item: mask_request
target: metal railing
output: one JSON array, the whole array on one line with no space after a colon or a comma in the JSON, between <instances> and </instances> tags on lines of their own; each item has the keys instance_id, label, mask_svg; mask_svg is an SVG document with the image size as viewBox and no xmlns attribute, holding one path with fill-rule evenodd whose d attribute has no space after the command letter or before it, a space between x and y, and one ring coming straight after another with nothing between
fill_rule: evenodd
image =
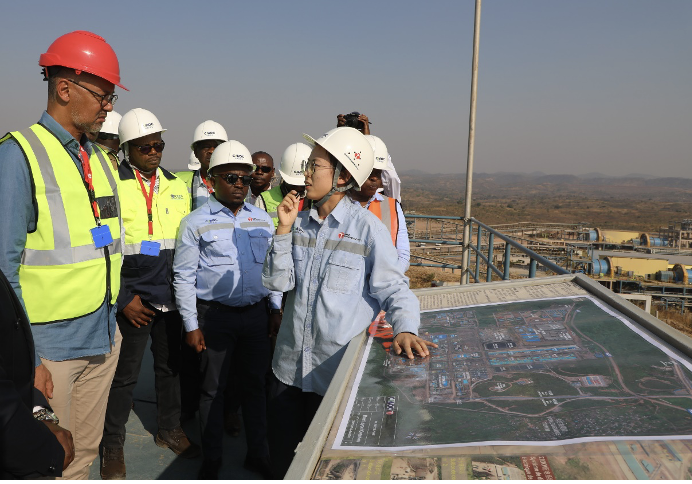
<instances>
[{"instance_id":1,"label":"metal railing","mask_svg":"<svg viewBox=\"0 0 692 484\"><path fill-rule=\"evenodd\" d=\"M413 220L410 242L422 244L432 243L439 246L459 246L463 250L470 251L469 267L463 267L463 263L459 264L448 263L441 254L434 257L412 254L412 258L416 258L424 262L413 262L409 265L416 266L461 269L461 284L469 283L472 276L475 282L481 282L481 266L486 265L485 277L486 282L491 282L494 274L503 280L510 280L512 249L522 257L528 257L529 261L528 278L534 278L538 267L559 274L569 274L569 271L546 258L527 248L504 234L471 217L467 222L469 231L471 235L468 247L463 248L463 241L459 239L465 225L463 217L419 215L406 214L406 220ZM496 245L504 252L501 268L494 264ZM422 233L417 227L417 221L421 219L427 221ZM471 262L475 253L475 266L471 268Z\"/></svg>"}]
</instances>

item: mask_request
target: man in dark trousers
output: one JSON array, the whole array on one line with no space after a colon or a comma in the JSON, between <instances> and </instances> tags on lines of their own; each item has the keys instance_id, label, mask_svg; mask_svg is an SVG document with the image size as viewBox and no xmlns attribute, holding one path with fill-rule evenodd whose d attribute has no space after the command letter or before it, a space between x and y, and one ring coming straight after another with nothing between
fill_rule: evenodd
<instances>
[{"instance_id":1,"label":"man in dark trousers","mask_svg":"<svg viewBox=\"0 0 692 484\"><path fill-rule=\"evenodd\" d=\"M14 291L2 272L0 270L0 479L52 477L59 477L74 458L74 448L71 432L60 427L45 398L34 386L35 353L32 335L26 315Z\"/></svg>"}]
</instances>

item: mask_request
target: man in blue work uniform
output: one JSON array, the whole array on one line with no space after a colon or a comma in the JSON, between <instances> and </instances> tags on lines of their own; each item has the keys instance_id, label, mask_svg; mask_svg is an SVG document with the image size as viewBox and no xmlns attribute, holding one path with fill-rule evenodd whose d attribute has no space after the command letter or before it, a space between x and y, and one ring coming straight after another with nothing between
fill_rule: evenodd
<instances>
[{"instance_id":1,"label":"man in blue work uniform","mask_svg":"<svg viewBox=\"0 0 692 484\"><path fill-rule=\"evenodd\" d=\"M201 382L200 415L204 461L199 473L200 480L218 478L222 452L224 390L227 386L229 370L235 352L240 365L242 395L241 402L247 445L246 468L259 472L265 477L271 477L267 444L265 376L269 364L270 337L277 332L281 319L281 292L269 292L261 283L261 270L274 229L271 217L262 210L244 202L250 184L253 165L250 153L241 143L231 140L218 146L213 153L209 167L214 192L207 202L183 220L176 245L174 265L174 284L177 304L183 318L187 344L201 354Z\"/></svg>"},{"instance_id":2,"label":"man in blue work uniform","mask_svg":"<svg viewBox=\"0 0 692 484\"><path fill-rule=\"evenodd\" d=\"M309 212L299 211L300 201L295 191L289 192L277 209L279 224L265 262L262 279L268 290L288 291L285 316L278 336L272 365L277 387L270 401L269 416L269 442L275 477L283 478L292 460L295 448L302 439L324 396L350 340L369 326L380 308L388 313L395 335L392 347L397 354L405 353L411 359L415 350L421 357L429 354L426 345L436 346L416 336L420 322L419 306L398 263L397 254L390 237L381 221L345 196L348 189L362 186L372 171L374 160L373 150L367 139L353 127L334 128L316 140L306 136L313 146L305 173L306 197L316 202Z\"/></svg>"}]
</instances>

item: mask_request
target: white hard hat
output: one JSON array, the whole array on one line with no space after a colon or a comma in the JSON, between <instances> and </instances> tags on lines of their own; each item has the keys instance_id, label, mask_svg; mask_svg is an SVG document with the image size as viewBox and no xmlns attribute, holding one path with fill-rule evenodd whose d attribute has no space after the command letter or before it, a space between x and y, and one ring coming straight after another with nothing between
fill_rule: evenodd
<instances>
[{"instance_id":1,"label":"white hard hat","mask_svg":"<svg viewBox=\"0 0 692 484\"><path fill-rule=\"evenodd\" d=\"M368 178L373 169L374 159L374 154L370 143L360 131L350 127L337 127L327 132L317 139L315 139L305 133L303 136L308 142L313 145L317 144L321 146L338 160L341 164L352 176L359 188Z\"/></svg>"},{"instance_id":2,"label":"white hard hat","mask_svg":"<svg viewBox=\"0 0 692 484\"><path fill-rule=\"evenodd\" d=\"M194 149L194 144L199 141L208 140L217 140L223 142L228 141L227 133L221 124L211 120L207 120L197 126L194 132L193 141L191 145L191 149Z\"/></svg>"},{"instance_id":3,"label":"white hard hat","mask_svg":"<svg viewBox=\"0 0 692 484\"><path fill-rule=\"evenodd\" d=\"M196 156L195 155L193 150L190 155L188 166L188 169L193 171L199 169L201 166L201 164Z\"/></svg>"},{"instance_id":4,"label":"white hard hat","mask_svg":"<svg viewBox=\"0 0 692 484\"><path fill-rule=\"evenodd\" d=\"M374 162L373 169L385 170L389 170L388 159L389 157L387 148L383 141L379 137L372 135L364 135L365 137L370 143L374 153Z\"/></svg>"},{"instance_id":5,"label":"white hard hat","mask_svg":"<svg viewBox=\"0 0 692 484\"><path fill-rule=\"evenodd\" d=\"M125 143L154 133L165 132L157 118L154 114L147 110L142 108L134 108L123 115L120 121L118 129L119 138L121 147Z\"/></svg>"},{"instance_id":6,"label":"white hard hat","mask_svg":"<svg viewBox=\"0 0 692 484\"><path fill-rule=\"evenodd\" d=\"M120 114L114 111L112 111L107 113L106 118L99 133L115 135L119 134L118 128L122 117Z\"/></svg>"},{"instance_id":7,"label":"white hard hat","mask_svg":"<svg viewBox=\"0 0 692 484\"><path fill-rule=\"evenodd\" d=\"M279 171L282 178L287 184L301 186L305 185L304 172L307 162L312 149L307 145L303 143L294 143L287 147L282 156Z\"/></svg>"},{"instance_id":8,"label":"white hard hat","mask_svg":"<svg viewBox=\"0 0 692 484\"><path fill-rule=\"evenodd\" d=\"M246 164L254 170L254 165L252 161L252 156L247 148L241 143L235 140L230 140L217 146L212 155L208 170L210 171L217 166L227 164Z\"/></svg>"}]
</instances>

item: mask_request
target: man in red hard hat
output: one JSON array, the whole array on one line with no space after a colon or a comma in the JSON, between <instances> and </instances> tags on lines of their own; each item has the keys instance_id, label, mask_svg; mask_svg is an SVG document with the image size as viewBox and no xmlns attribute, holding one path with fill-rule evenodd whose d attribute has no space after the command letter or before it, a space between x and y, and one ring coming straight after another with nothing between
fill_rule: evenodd
<instances>
[{"instance_id":1,"label":"man in red hard hat","mask_svg":"<svg viewBox=\"0 0 692 484\"><path fill-rule=\"evenodd\" d=\"M68 479L88 478L90 465L98 454L109 390L118 360L120 337L115 321L121 267L120 214L115 178L102 151L93 148L85 133L98 132L117 99L114 88L120 85L118 58L104 39L90 32L76 31L57 38L39 60L48 84L47 108L36 125L9 133L0 139L0 199L6 208L0 212L0 268L6 275L27 312L35 345L36 387L45 394L59 424L71 432L74 439L75 459L62 473Z\"/></svg>"}]
</instances>

